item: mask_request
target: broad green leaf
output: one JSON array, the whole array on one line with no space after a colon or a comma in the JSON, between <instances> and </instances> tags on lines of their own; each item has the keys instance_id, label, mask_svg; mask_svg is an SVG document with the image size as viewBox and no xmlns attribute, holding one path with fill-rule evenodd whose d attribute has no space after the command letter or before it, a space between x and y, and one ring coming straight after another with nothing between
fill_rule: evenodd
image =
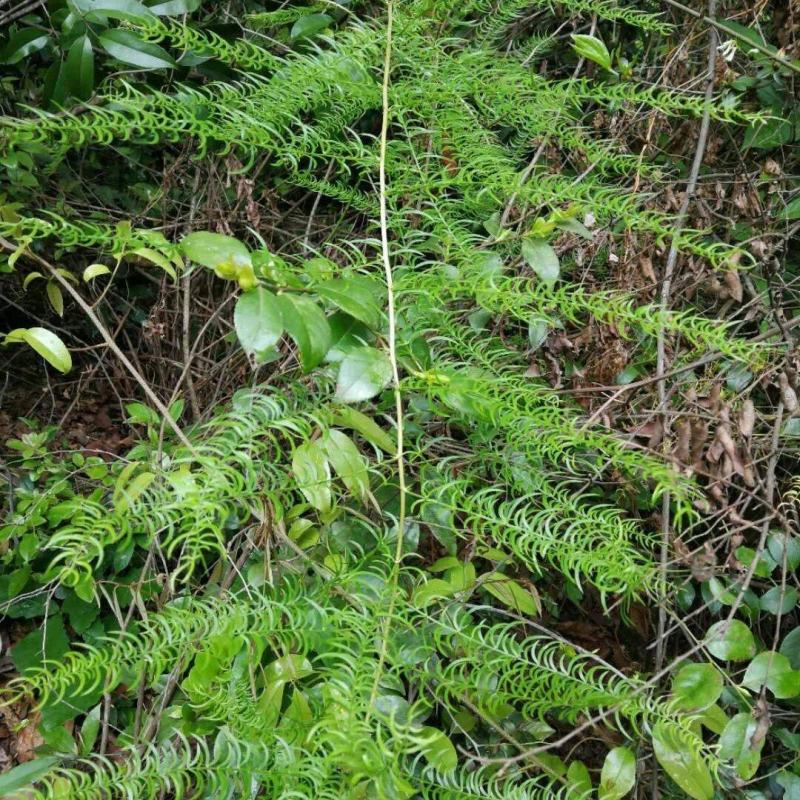
<instances>
[{"instance_id":1,"label":"broad green leaf","mask_svg":"<svg viewBox=\"0 0 800 800\"><path fill-rule=\"evenodd\" d=\"M25 673L40 666L44 660L53 661L60 659L69 649L69 641L61 617L55 615L45 619L41 626L33 630L11 648L9 652L14 665L20 673Z\"/></svg>"},{"instance_id":2,"label":"broad green leaf","mask_svg":"<svg viewBox=\"0 0 800 800\"><path fill-rule=\"evenodd\" d=\"M62 373L67 374L72 367L72 360L69 352L59 337L51 331L40 327L33 327L25 329L16 329L6 334L3 344L23 342L29 345L43 358Z\"/></svg>"},{"instance_id":3,"label":"broad green leaf","mask_svg":"<svg viewBox=\"0 0 800 800\"><path fill-rule=\"evenodd\" d=\"M142 247L129 252L158 266L166 272L173 280L177 279L177 275L173 266L169 259L163 254L158 251L148 247Z\"/></svg>"},{"instance_id":4,"label":"broad green leaf","mask_svg":"<svg viewBox=\"0 0 800 800\"><path fill-rule=\"evenodd\" d=\"M115 487L114 498L113 502L115 511L123 513L132 507L155 479L155 474L150 472L142 472L132 480L121 485L117 484Z\"/></svg>"},{"instance_id":5,"label":"broad green leaf","mask_svg":"<svg viewBox=\"0 0 800 800\"><path fill-rule=\"evenodd\" d=\"M545 341L547 337L549 328L549 320L543 316L533 315L529 318L528 325L528 338L530 346L534 350L538 350Z\"/></svg>"},{"instance_id":6,"label":"broad green leaf","mask_svg":"<svg viewBox=\"0 0 800 800\"><path fill-rule=\"evenodd\" d=\"M330 510L332 505L332 498L330 486L331 477L328 462L320 445L316 442L306 442L295 449L292 459L292 470L297 481L298 487L311 506L324 513Z\"/></svg>"},{"instance_id":7,"label":"broad green leaf","mask_svg":"<svg viewBox=\"0 0 800 800\"><path fill-rule=\"evenodd\" d=\"M10 798L13 793L28 786L46 775L61 760L57 756L43 756L18 765L0 776L0 796ZM21 792L19 796L21 800L24 796Z\"/></svg>"},{"instance_id":8,"label":"broad green leaf","mask_svg":"<svg viewBox=\"0 0 800 800\"><path fill-rule=\"evenodd\" d=\"M81 745L80 752L82 756L87 756L91 753L100 729L101 719L101 706L99 704L88 712L81 726L80 731Z\"/></svg>"},{"instance_id":9,"label":"broad green leaf","mask_svg":"<svg viewBox=\"0 0 800 800\"><path fill-rule=\"evenodd\" d=\"M490 574L482 584L482 587L508 607L522 614L530 616L537 616L542 612L538 598L515 581L500 573L495 572Z\"/></svg>"},{"instance_id":10,"label":"broad green leaf","mask_svg":"<svg viewBox=\"0 0 800 800\"><path fill-rule=\"evenodd\" d=\"M770 554L778 565L782 565L785 559L788 570L793 571L800 565L800 540L795 536L789 535L782 531L777 531L769 536L767 542L767 548Z\"/></svg>"},{"instance_id":11,"label":"broad green leaf","mask_svg":"<svg viewBox=\"0 0 800 800\"><path fill-rule=\"evenodd\" d=\"M449 597L460 591L458 587L443 579L434 578L419 586L414 592L412 598L412 604L418 608L424 608L439 599Z\"/></svg>"},{"instance_id":12,"label":"broad green leaf","mask_svg":"<svg viewBox=\"0 0 800 800\"><path fill-rule=\"evenodd\" d=\"M791 612L794 608L798 601L798 590L792 586L787 587L775 586L768 590L760 599L760 606L763 611L776 615L780 614L785 615Z\"/></svg>"},{"instance_id":13,"label":"broad green leaf","mask_svg":"<svg viewBox=\"0 0 800 800\"><path fill-rule=\"evenodd\" d=\"M779 214L779 219L792 220L800 219L800 195L798 195L786 204L786 205Z\"/></svg>"},{"instance_id":14,"label":"broad green leaf","mask_svg":"<svg viewBox=\"0 0 800 800\"><path fill-rule=\"evenodd\" d=\"M376 423L373 419L354 408L347 406L339 406L334 411L334 420L336 424L353 430L360 434L371 444L392 455L396 454L396 441Z\"/></svg>"},{"instance_id":15,"label":"broad green leaf","mask_svg":"<svg viewBox=\"0 0 800 800\"><path fill-rule=\"evenodd\" d=\"M298 347L300 362L305 372L309 372L321 362L331 346L331 330L327 318L319 305L307 297L287 294L280 296L282 302L283 320L289 335Z\"/></svg>"},{"instance_id":16,"label":"broad green leaf","mask_svg":"<svg viewBox=\"0 0 800 800\"><path fill-rule=\"evenodd\" d=\"M605 70L613 72L610 54L604 42L595 36L580 34L571 34L573 41L573 48L580 56L600 65Z\"/></svg>"},{"instance_id":17,"label":"broad green leaf","mask_svg":"<svg viewBox=\"0 0 800 800\"><path fill-rule=\"evenodd\" d=\"M383 351L368 347L363 347L350 352L345 356L340 365L335 395L338 401L346 403L358 402L370 399L383 390L392 380L392 366L388 357Z\"/></svg>"},{"instance_id":18,"label":"broad green leaf","mask_svg":"<svg viewBox=\"0 0 800 800\"><path fill-rule=\"evenodd\" d=\"M85 282L87 282L101 275L110 274L111 270L106 265L100 264L91 264L84 269L82 277Z\"/></svg>"},{"instance_id":19,"label":"broad green leaf","mask_svg":"<svg viewBox=\"0 0 800 800\"><path fill-rule=\"evenodd\" d=\"M349 315L362 322L372 329L378 328L381 318L381 312L385 291L381 284L369 278L361 276L354 276L343 278L337 278L317 285L315 289L319 295L329 300Z\"/></svg>"},{"instance_id":20,"label":"broad green leaf","mask_svg":"<svg viewBox=\"0 0 800 800\"><path fill-rule=\"evenodd\" d=\"M169 54L160 46L151 42L144 41L131 31L116 28L107 30L100 34L98 38L100 43L109 55L124 63L144 69L154 69L167 68L176 66L175 62Z\"/></svg>"},{"instance_id":21,"label":"broad green leaf","mask_svg":"<svg viewBox=\"0 0 800 800\"><path fill-rule=\"evenodd\" d=\"M194 12L200 7L202 0L168 0L148 7L150 13L160 16L168 16L177 15Z\"/></svg>"},{"instance_id":22,"label":"broad green leaf","mask_svg":"<svg viewBox=\"0 0 800 800\"><path fill-rule=\"evenodd\" d=\"M368 328L360 321L341 311L336 311L328 320L331 331L331 346L324 359L328 363L340 363L347 353L353 350L367 345L373 337Z\"/></svg>"},{"instance_id":23,"label":"broad green leaf","mask_svg":"<svg viewBox=\"0 0 800 800\"><path fill-rule=\"evenodd\" d=\"M129 22L146 22L153 19L153 13L142 3L137 0L69 0L70 5L78 11L79 15L92 22L101 21L106 18L123 20Z\"/></svg>"},{"instance_id":24,"label":"broad green leaf","mask_svg":"<svg viewBox=\"0 0 800 800\"><path fill-rule=\"evenodd\" d=\"M760 761L760 757L766 736L754 737L758 729L758 721L749 713L745 712L736 715L729 722L720 736L719 745L719 757L724 760L733 760L737 776L748 781L757 771Z\"/></svg>"},{"instance_id":25,"label":"broad green leaf","mask_svg":"<svg viewBox=\"0 0 800 800\"><path fill-rule=\"evenodd\" d=\"M732 620L729 624L725 619L711 626L706 635L706 647L713 656L721 660L738 661L750 659L755 655L756 647L753 635L749 628L742 622L738 620Z\"/></svg>"},{"instance_id":26,"label":"broad green leaf","mask_svg":"<svg viewBox=\"0 0 800 800\"><path fill-rule=\"evenodd\" d=\"M322 443L329 461L335 472L353 495L363 501L365 500L369 489L369 482L367 462L350 437L338 430L329 430L322 436Z\"/></svg>"},{"instance_id":27,"label":"broad green leaf","mask_svg":"<svg viewBox=\"0 0 800 800\"><path fill-rule=\"evenodd\" d=\"M568 785L567 797L571 800L588 800L592 792L592 781L587 767L582 761L572 760L567 770L566 777Z\"/></svg>"},{"instance_id":28,"label":"broad green leaf","mask_svg":"<svg viewBox=\"0 0 800 800\"><path fill-rule=\"evenodd\" d=\"M87 100L92 94L94 87L94 52L89 35L83 35L75 40L69 49L64 68L64 72L67 91L80 100Z\"/></svg>"},{"instance_id":29,"label":"broad green leaf","mask_svg":"<svg viewBox=\"0 0 800 800\"><path fill-rule=\"evenodd\" d=\"M683 737L689 734L678 734L672 724L661 721L653 727L652 736L654 752L659 763L665 771L680 788L695 800L712 800L714 793L713 780L709 769L692 742L691 746ZM697 745L701 744L698 740Z\"/></svg>"},{"instance_id":30,"label":"broad green leaf","mask_svg":"<svg viewBox=\"0 0 800 800\"><path fill-rule=\"evenodd\" d=\"M558 280L560 273L559 261L554 249L546 240L535 238L527 238L522 240L522 255L527 263L544 283L551 284Z\"/></svg>"},{"instance_id":31,"label":"broad green leaf","mask_svg":"<svg viewBox=\"0 0 800 800\"><path fill-rule=\"evenodd\" d=\"M329 27L333 21L331 17L324 13L314 13L298 18L292 27L290 33L290 37L294 40L311 37L319 33Z\"/></svg>"},{"instance_id":32,"label":"broad green leaf","mask_svg":"<svg viewBox=\"0 0 800 800\"><path fill-rule=\"evenodd\" d=\"M757 655L748 666L741 684L754 691L758 691L765 685L777 699L785 699L797 696L800 692L800 671L794 670L786 656L774 651L765 651Z\"/></svg>"},{"instance_id":33,"label":"broad green leaf","mask_svg":"<svg viewBox=\"0 0 800 800\"><path fill-rule=\"evenodd\" d=\"M0 63L11 64L17 63L28 56L44 48L50 41L50 36L38 28L25 28L13 34L10 39L0 52Z\"/></svg>"},{"instance_id":34,"label":"broad green leaf","mask_svg":"<svg viewBox=\"0 0 800 800\"><path fill-rule=\"evenodd\" d=\"M247 247L236 238L211 232L199 231L188 235L181 240L180 247L185 256L194 262L206 267L217 270L221 277L233 279L239 267L252 265L251 256Z\"/></svg>"},{"instance_id":35,"label":"broad green leaf","mask_svg":"<svg viewBox=\"0 0 800 800\"><path fill-rule=\"evenodd\" d=\"M711 664L703 663L684 664L674 675L672 685L675 708L686 711L695 711L704 709L714 704L720 696L724 687L724 679L719 670Z\"/></svg>"},{"instance_id":36,"label":"broad green leaf","mask_svg":"<svg viewBox=\"0 0 800 800\"><path fill-rule=\"evenodd\" d=\"M458 763L457 752L451 741L441 730L425 725L419 732L426 740L422 746L421 751L430 765L440 772L448 772L454 770Z\"/></svg>"},{"instance_id":37,"label":"broad green leaf","mask_svg":"<svg viewBox=\"0 0 800 800\"><path fill-rule=\"evenodd\" d=\"M634 786L636 775L636 759L634 754L629 748L621 746L610 750L603 763L598 790L599 800L619 800L627 794Z\"/></svg>"},{"instance_id":38,"label":"broad green leaf","mask_svg":"<svg viewBox=\"0 0 800 800\"><path fill-rule=\"evenodd\" d=\"M234 323L237 336L245 351L258 353L274 346L281 338L284 328L284 324L281 303L275 295L262 287L257 287L241 295L237 301L234 313Z\"/></svg>"},{"instance_id":39,"label":"broad green leaf","mask_svg":"<svg viewBox=\"0 0 800 800\"><path fill-rule=\"evenodd\" d=\"M788 634L784 638L778 651L787 657L793 669L800 670L800 627L796 627Z\"/></svg>"},{"instance_id":40,"label":"broad green leaf","mask_svg":"<svg viewBox=\"0 0 800 800\"><path fill-rule=\"evenodd\" d=\"M743 142L743 149L747 150L751 148L769 150L779 147L791 141L794 134L794 127L790 120L779 118L770 118L763 122L755 122L746 130Z\"/></svg>"},{"instance_id":41,"label":"broad green leaf","mask_svg":"<svg viewBox=\"0 0 800 800\"><path fill-rule=\"evenodd\" d=\"M265 677L268 682L294 682L310 675L314 672L311 662L305 656L298 654L287 654L271 662L265 669Z\"/></svg>"}]
</instances>

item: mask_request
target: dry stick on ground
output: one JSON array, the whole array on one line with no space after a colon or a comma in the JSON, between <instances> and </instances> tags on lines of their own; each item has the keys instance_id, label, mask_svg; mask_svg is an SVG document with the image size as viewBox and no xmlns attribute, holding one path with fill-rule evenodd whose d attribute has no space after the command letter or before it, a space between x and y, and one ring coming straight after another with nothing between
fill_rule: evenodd
<instances>
[{"instance_id":1,"label":"dry stick on ground","mask_svg":"<svg viewBox=\"0 0 800 800\"><path fill-rule=\"evenodd\" d=\"M126 369L141 387L147 396L161 414L181 442L193 455L197 456L197 452L186 436L172 418L168 410L141 374L119 347L94 311L77 291L50 263L40 256L28 250L27 254L45 268L60 285L67 291L90 320L105 341L108 346L121 362ZM0 245L13 251L16 247L0 236Z\"/></svg>"},{"instance_id":2,"label":"dry stick on ground","mask_svg":"<svg viewBox=\"0 0 800 800\"><path fill-rule=\"evenodd\" d=\"M705 106L693 162L687 184L684 198L677 217L665 268L660 297L660 305L663 312L669 311L672 285L679 249L680 235L685 224L690 202L696 190L699 172L705 153L710 125L710 106L713 95L718 39L716 29L712 27L709 32L709 38L705 98ZM657 365L659 410L663 417L664 438L668 435L669 419L667 404L667 388L664 376L666 369L665 332L661 329L657 339ZM670 510L671 494L667 491L662 498L661 552L660 557L662 573L666 572L669 550ZM657 640L658 644L655 660L656 671L660 670L663 663L664 653L663 635L666 625L666 608L662 605L659 609ZM710 17L716 13L716 0L709 0L708 9Z\"/></svg>"}]
</instances>

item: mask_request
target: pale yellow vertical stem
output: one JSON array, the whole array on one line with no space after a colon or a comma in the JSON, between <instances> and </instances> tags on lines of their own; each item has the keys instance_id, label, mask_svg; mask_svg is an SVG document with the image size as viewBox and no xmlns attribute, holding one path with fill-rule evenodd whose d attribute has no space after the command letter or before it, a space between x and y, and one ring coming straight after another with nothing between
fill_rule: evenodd
<instances>
[{"instance_id":1,"label":"pale yellow vertical stem","mask_svg":"<svg viewBox=\"0 0 800 800\"><path fill-rule=\"evenodd\" d=\"M393 276L389 243L388 228L386 161L390 112L389 90L392 50L393 18L393 0L387 0L387 20L382 89L382 119L379 149L379 196L381 251L388 296L388 353L392 368L392 379L395 403L396 425L396 462L399 492L399 509L397 521L397 540L390 579L391 594L383 621L379 656L369 709L366 714L369 718L378 689L385 662L392 617L395 609L405 529L407 495L405 469L403 408L396 348L396 311Z\"/></svg>"}]
</instances>

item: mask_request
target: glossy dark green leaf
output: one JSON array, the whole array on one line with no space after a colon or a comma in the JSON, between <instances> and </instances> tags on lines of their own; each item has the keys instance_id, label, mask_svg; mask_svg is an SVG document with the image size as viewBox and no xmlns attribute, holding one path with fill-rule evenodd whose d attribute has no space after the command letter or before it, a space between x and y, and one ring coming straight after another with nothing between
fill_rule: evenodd
<instances>
[{"instance_id":1,"label":"glossy dark green leaf","mask_svg":"<svg viewBox=\"0 0 800 800\"><path fill-rule=\"evenodd\" d=\"M101 22L106 19L115 19L130 22L145 22L154 18L152 13L140 0L69 0L70 5L76 10L81 17L92 22Z\"/></svg>"},{"instance_id":2,"label":"glossy dark green leaf","mask_svg":"<svg viewBox=\"0 0 800 800\"><path fill-rule=\"evenodd\" d=\"M332 302L348 314L374 330L379 326L385 290L381 284L362 275L330 280L315 287L318 294Z\"/></svg>"},{"instance_id":3,"label":"glossy dark green leaf","mask_svg":"<svg viewBox=\"0 0 800 800\"><path fill-rule=\"evenodd\" d=\"M10 39L0 51L0 63L15 64L30 55L46 47L50 40L50 36L38 28L25 28L13 34Z\"/></svg>"},{"instance_id":4,"label":"glossy dark green leaf","mask_svg":"<svg viewBox=\"0 0 800 800\"><path fill-rule=\"evenodd\" d=\"M765 651L757 655L749 664L742 680L742 685L757 692L765 685L777 699L785 699L800 696L800 671L793 669L788 658L779 652Z\"/></svg>"},{"instance_id":5,"label":"glossy dark green leaf","mask_svg":"<svg viewBox=\"0 0 800 800\"><path fill-rule=\"evenodd\" d=\"M68 93L81 100L86 100L91 96L94 88L94 52L89 35L83 35L75 40L69 50L64 67Z\"/></svg>"},{"instance_id":6,"label":"glossy dark green leaf","mask_svg":"<svg viewBox=\"0 0 800 800\"><path fill-rule=\"evenodd\" d=\"M800 627L796 627L785 636L779 648L779 652L787 657L793 669L800 669Z\"/></svg>"},{"instance_id":7,"label":"glossy dark green leaf","mask_svg":"<svg viewBox=\"0 0 800 800\"><path fill-rule=\"evenodd\" d=\"M758 722L751 713L745 712L736 715L729 722L720 736L719 745L719 755L722 760L733 760L737 775L744 780L748 780L757 772L764 743L765 737L755 737L758 727Z\"/></svg>"},{"instance_id":8,"label":"glossy dark green leaf","mask_svg":"<svg viewBox=\"0 0 800 800\"><path fill-rule=\"evenodd\" d=\"M143 69L154 69L167 68L176 66L175 62L166 50L154 43L144 41L131 31L120 29L109 29L100 34L98 38L101 45L109 55L124 63Z\"/></svg>"},{"instance_id":9,"label":"glossy dark green leaf","mask_svg":"<svg viewBox=\"0 0 800 800\"><path fill-rule=\"evenodd\" d=\"M703 663L695 663L682 665L673 677L672 688L675 706L681 710L690 711L702 710L714 704L720 696L724 687L724 679L719 670L711 664Z\"/></svg>"},{"instance_id":10,"label":"glossy dark green leaf","mask_svg":"<svg viewBox=\"0 0 800 800\"><path fill-rule=\"evenodd\" d=\"M283 306L283 319L288 333L298 347L300 362L305 372L309 372L320 363L330 348L332 338L330 326L326 317L319 305L308 297L290 294L280 295Z\"/></svg>"},{"instance_id":11,"label":"glossy dark green leaf","mask_svg":"<svg viewBox=\"0 0 800 800\"><path fill-rule=\"evenodd\" d=\"M153 14L160 16L166 16L177 15L194 12L200 7L202 0L166 0L166 1L149 6L148 10Z\"/></svg>"}]
</instances>

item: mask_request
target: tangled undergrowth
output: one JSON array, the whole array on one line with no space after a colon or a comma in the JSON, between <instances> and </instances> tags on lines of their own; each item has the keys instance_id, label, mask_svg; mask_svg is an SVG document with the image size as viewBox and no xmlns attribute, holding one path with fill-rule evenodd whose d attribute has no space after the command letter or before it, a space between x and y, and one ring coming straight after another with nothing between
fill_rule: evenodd
<instances>
[{"instance_id":1,"label":"tangled undergrowth","mask_svg":"<svg viewBox=\"0 0 800 800\"><path fill-rule=\"evenodd\" d=\"M0 232L8 309L6 397L45 368L58 426L26 399L9 425L7 512L0 534L0 589L5 667L2 794L20 798L450 798L795 797L800 790L797 484L792 481L797 425L793 235L800 211L790 178L798 115L791 98L797 71L794 12L781 6L750 26L716 12L579 0L439 0L282 4L70 0L50 4L43 18L0 12L10 27L1 55L14 96L0 121ZM785 39L779 50L760 37L767 23Z\"/></svg>"}]
</instances>

